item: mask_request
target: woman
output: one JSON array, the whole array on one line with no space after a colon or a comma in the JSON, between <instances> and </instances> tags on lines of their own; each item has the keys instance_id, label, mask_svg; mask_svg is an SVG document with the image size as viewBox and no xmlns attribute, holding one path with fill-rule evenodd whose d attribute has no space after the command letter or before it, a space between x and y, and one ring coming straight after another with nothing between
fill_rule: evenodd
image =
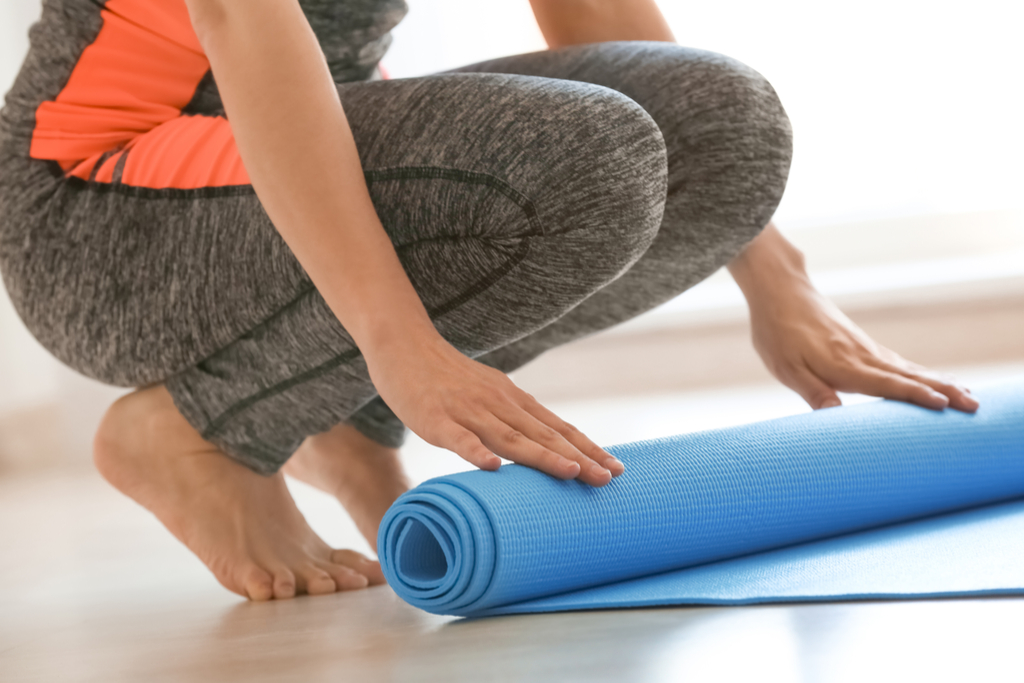
<instances>
[{"instance_id":1,"label":"woman","mask_svg":"<svg viewBox=\"0 0 1024 683\"><path fill-rule=\"evenodd\" d=\"M153 512L231 590L255 600L335 592L383 582L378 564L350 551L330 549L306 524L284 487L283 470L337 495L372 544L385 508L408 486L396 455L407 428L483 469L496 469L502 456L561 478L601 487L624 470L620 463L512 383L505 375L548 349L609 327L668 300L727 264L750 303L755 344L772 371L816 408L838 405L837 389L891 397L934 408L976 409L968 391L872 343L810 286L798 253L769 222L784 190L792 150L788 120L771 86L759 74L727 57L677 46L653 0L531 0L551 50L503 58L421 78L381 80L375 69L406 6L395 0L47 0L28 57L3 112L0 145L0 266L16 309L37 338L63 362L103 382L141 388L111 406L95 439L95 462L107 480Z\"/></svg>"}]
</instances>

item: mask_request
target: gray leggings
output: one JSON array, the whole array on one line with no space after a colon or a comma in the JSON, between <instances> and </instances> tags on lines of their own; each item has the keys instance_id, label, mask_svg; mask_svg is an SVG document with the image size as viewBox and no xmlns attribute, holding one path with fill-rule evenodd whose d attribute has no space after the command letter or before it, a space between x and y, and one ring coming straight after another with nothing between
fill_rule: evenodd
<instances>
[{"instance_id":1,"label":"gray leggings","mask_svg":"<svg viewBox=\"0 0 1024 683\"><path fill-rule=\"evenodd\" d=\"M757 72L725 56L658 42L610 42L511 56L420 78L338 84L376 210L438 331L462 352L502 371L512 371L548 349L616 325L674 297L724 265L767 224L783 194L791 157L790 123L772 87ZM247 467L263 474L276 472L306 437L346 421L382 444L400 446L407 430L376 394L360 352L284 244L249 187L155 192L116 184L104 188L66 183L6 146L0 176L36 178L46 192L5 183L0 208L15 214L0 233L0 266L17 310L40 341L69 366L107 383L133 387L164 381L181 412L201 434Z\"/></svg>"}]
</instances>

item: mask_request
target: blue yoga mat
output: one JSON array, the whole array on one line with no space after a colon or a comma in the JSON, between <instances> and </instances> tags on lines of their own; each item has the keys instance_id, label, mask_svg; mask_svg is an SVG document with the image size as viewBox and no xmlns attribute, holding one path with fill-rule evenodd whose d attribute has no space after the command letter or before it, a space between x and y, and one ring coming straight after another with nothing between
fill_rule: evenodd
<instances>
[{"instance_id":1,"label":"blue yoga mat","mask_svg":"<svg viewBox=\"0 0 1024 683\"><path fill-rule=\"evenodd\" d=\"M561 481L525 467L510 464L495 472L467 472L430 480L401 496L383 518L377 550L388 582L406 602L433 613L472 616L600 608L687 604L738 604L862 598L1024 594L1024 500L1024 466L1024 381L976 390L981 407L974 416L951 410L937 412L894 401L876 401L737 427L609 447L627 471L602 489Z\"/></svg>"}]
</instances>

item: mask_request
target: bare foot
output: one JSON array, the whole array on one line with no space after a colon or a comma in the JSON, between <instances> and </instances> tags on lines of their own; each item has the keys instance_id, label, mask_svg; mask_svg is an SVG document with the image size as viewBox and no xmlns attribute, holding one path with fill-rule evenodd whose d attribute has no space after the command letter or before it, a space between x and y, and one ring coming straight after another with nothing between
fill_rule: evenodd
<instances>
[{"instance_id":1,"label":"bare foot","mask_svg":"<svg viewBox=\"0 0 1024 683\"><path fill-rule=\"evenodd\" d=\"M371 547L376 548L378 528L385 513L397 497L409 489L409 483L402 467L397 449L388 448L365 436L350 424L340 424L329 431L309 437L286 464L283 471L290 476L316 487L336 497L346 509Z\"/></svg>"},{"instance_id":2,"label":"bare foot","mask_svg":"<svg viewBox=\"0 0 1024 683\"><path fill-rule=\"evenodd\" d=\"M148 509L213 572L218 581L228 589L253 600L284 599L299 594L324 594L385 583L379 564L352 551L331 549L312 531L290 497L281 474L265 478L236 463L205 440L180 415L164 386L142 389L118 400L107 412L95 437L94 460L101 474L118 489Z\"/></svg>"}]
</instances>

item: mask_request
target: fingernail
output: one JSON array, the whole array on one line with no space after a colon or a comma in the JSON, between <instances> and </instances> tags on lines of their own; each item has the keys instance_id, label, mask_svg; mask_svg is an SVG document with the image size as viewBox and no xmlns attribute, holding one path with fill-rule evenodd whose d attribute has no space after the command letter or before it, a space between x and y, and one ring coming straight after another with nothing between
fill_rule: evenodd
<instances>
[{"instance_id":1,"label":"fingernail","mask_svg":"<svg viewBox=\"0 0 1024 683\"><path fill-rule=\"evenodd\" d=\"M948 397L936 391L932 391L931 394L933 398L937 401L941 402L944 404L948 405L949 401Z\"/></svg>"},{"instance_id":2,"label":"fingernail","mask_svg":"<svg viewBox=\"0 0 1024 683\"><path fill-rule=\"evenodd\" d=\"M822 404L821 408L829 408L836 407L841 405L840 401L836 399L828 399Z\"/></svg>"},{"instance_id":3,"label":"fingernail","mask_svg":"<svg viewBox=\"0 0 1024 683\"><path fill-rule=\"evenodd\" d=\"M599 465L595 464L590 467L590 472L596 475L601 476L606 474L611 475L610 471Z\"/></svg>"}]
</instances>

